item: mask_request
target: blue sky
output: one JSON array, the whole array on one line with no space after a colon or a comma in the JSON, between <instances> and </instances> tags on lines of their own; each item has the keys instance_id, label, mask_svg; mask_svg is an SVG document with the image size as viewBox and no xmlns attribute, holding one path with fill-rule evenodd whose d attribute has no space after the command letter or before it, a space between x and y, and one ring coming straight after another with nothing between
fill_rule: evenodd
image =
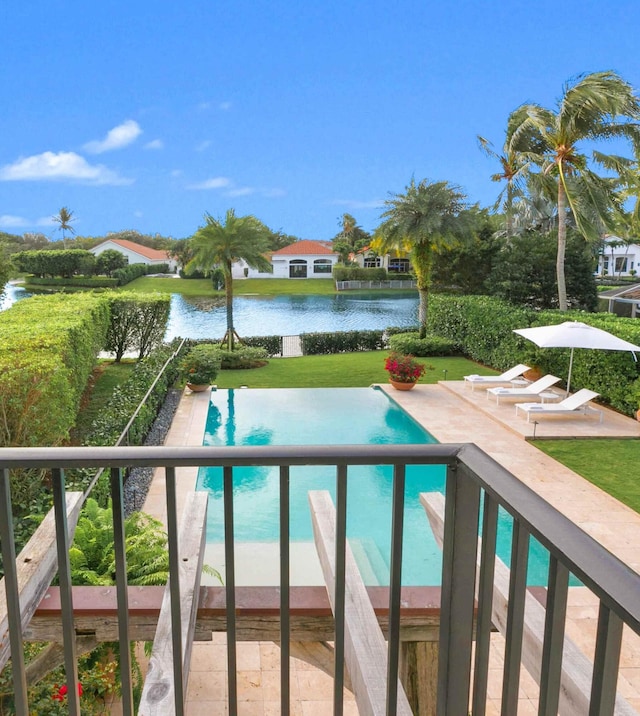
<instances>
[{"instance_id":1,"label":"blue sky","mask_svg":"<svg viewBox=\"0 0 640 716\"><path fill-rule=\"evenodd\" d=\"M411 179L446 180L462 187L471 202L491 206L500 188L488 179L497 167L477 149L477 133L501 146L508 113L527 100L553 107L566 80L580 73L613 69L640 90L640 3L636 0L501 1L482 0L368 1L217 0L80 2L76 0L3 0L0 17L3 29L0 80L0 232L41 231L53 239L60 238L50 218L64 205L74 212L76 233L93 236L128 229L182 238L190 235L202 224L204 211L220 217L231 207L239 214L253 213L273 229L311 239L330 239L337 233L340 214L350 212L364 229L374 230L388 194L401 192Z\"/></svg>"}]
</instances>

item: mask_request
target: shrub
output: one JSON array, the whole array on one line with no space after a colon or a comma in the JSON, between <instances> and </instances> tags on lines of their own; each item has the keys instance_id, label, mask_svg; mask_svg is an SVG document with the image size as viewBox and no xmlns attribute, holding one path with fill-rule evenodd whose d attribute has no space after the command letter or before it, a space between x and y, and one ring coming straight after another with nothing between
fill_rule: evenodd
<instances>
[{"instance_id":1,"label":"shrub","mask_svg":"<svg viewBox=\"0 0 640 716\"><path fill-rule=\"evenodd\" d=\"M271 357L280 355L282 348L280 336L256 336L254 337L243 337L242 342L247 346L263 348L267 353L268 357Z\"/></svg>"},{"instance_id":2,"label":"shrub","mask_svg":"<svg viewBox=\"0 0 640 716\"><path fill-rule=\"evenodd\" d=\"M433 366L428 366L415 360L414 356L396 352L392 352L384 361L384 368L389 374L390 380L401 383L416 383L428 369L433 369Z\"/></svg>"},{"instance_id":3,"label":"shrub","mask_svg":"<svg viewBox=\"0 0 640 716\"><path fill-rule=\"evenodd\" d=\"M268 352L263 348L244 345L236 345L235 351L229 351L218 347L217 351L220 357L221 363L222 370L248 369L262 367L267 363Z\"/></svg>"},{"instance_id":4,"label":"shrub","mask_svg":"<svg viewBox=\"0 0 640 716\"><path fill-rule=\"evenodd\" d=\"M137 264L130 264L112 271L112 276L118 280L118 285L123 286L137 278L147 274L147 265L139 263Z\"/></svg>"},{"instance_id":5,"label":"shrub","mask_svg":"<svg viewBox=\"0 0 640 716\"><path fill-rule=\"evenodd\" d=\"M357 266L344 266L338 265L333 268L333 277L335 281L383 281L388 279L387 271L383 268L364 268Z\"/></svg>"},{"instance_id":6,"label":"shrub","mask_svg":"<svg viewBox=\"0 0 640 716\"><path fill-rule=\"evenodd\" d=\"M399 353L408 354L420 357L431 356L445 356L452 355L459 352L454 342L448 339L432 334L428 334L425 338L421 339L418 332L410 332L393 335L389 339L389 345L390 349Z\"/></svg>"},{"instance_id":7,"label":"shrub","mask_svg":"<svg viewBox=\"0 0 640 716\"><path fill-rule=\"evenodd\" d=\"M170 310L170 296L166 294L144 294L129 292L111 293L108 298L111 312L111 319L104 347L105 350L115 353L115 359L118 363L127 351L138 351L138 359L144 358L154 348L161 344L165 334Z\"/></svg>"},{"instance_id":8,"label":"shrub","mask_svg":"<svg viewBox=\"0 0 640 716\"><path fill-rule=\"evenodd\" d=\"M385 347L383 331L376 330L356 331L325 333L304 333L300 335L303 355L308 355L379 350Z\"/></svg>"},{"instance_id":9,"label":"shrub","mask_svg":"<svg viewBox=\"0 0 640 716\"><path fill-rule=\"evenodd\" d=\"M217 376L221 366L221 359L220 350L212 344L200 344L192 347L180 361L178 367L181 376L187 383L198 385L209 385L214 381Z\"/></svg>"},{"instance_id":10,"label":"shrub","mask_svg":"<svg viewBox=\"0 0 640 716\"><path fill-rule=\"evenodd\" d=\"M59 276L68 278L79 272L84 267L94 258L90 251L78 249L71 249L67 250L35 250L13 253L12 260L15 267L20 271L40 277L48 276L52 277Z\"/></svg>"},{"instance_id":11,"label":"shrub","mask_svg":"<svg viewBox=\"0 0 640 716\"><path fill-rule=\"evenodd\" d=\"M39 278L31 276L27 280L27 285L32 286L47 286L77 288L114 288L118 286L118 282L116 278L100 277L93 277L87 276L67 278Z\"/></svg>"}]
</instances>

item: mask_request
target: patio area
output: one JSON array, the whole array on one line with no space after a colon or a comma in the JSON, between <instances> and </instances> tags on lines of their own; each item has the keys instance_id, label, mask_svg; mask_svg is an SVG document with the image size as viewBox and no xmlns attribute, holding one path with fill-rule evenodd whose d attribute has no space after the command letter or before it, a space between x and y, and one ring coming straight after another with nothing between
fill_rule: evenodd
<instances>
[{"instance_id":1,"label":"patio area","mask_svg":"<svg viewBox=\"0 0 640 716\"><path fill-rule=\"evenodd\" d=\"M471 391L462 381L449 381L434 385L418 385L411 392L398 392L387 386L381 386L392 398L442 443L473 442L636 571L640 573L640 516L526 442L533 436L534 424L516 416L514 407L505 402L498 406L486 398L484 390ZM272 643L239 643L239 682L240 714L279 714L278 647ZM199 642L194 647L188 697L188 714L226 713L226 664L224 635L214 635L214 642ZM536 436L561 439L580 437L640 438L640 424L606 408L602 425L596 416L542 418L536 426ZM331 713L332 679L303 661L292 659L292 713L308 716ZM186 393L182 398L166 443L174 446L201 445L210 393ZM568 633L588 657L592 657L598 604L586 588L570 587ZM631 634L625 634L618 690L634 708L640 710L640 639ZM494 637L490 675L488 713L496 713L501 689L503 641L497 633ZM143 509L161 519L165 518L164 484L161 475L156 474ZM537 714L533 679L523 670L520 686L519 714ZM178 483L182 495L194 487L196 475L194 470L181 473ZM354 702L348 697L344 713L357 713Z\"/></svg>"}]
</instances>

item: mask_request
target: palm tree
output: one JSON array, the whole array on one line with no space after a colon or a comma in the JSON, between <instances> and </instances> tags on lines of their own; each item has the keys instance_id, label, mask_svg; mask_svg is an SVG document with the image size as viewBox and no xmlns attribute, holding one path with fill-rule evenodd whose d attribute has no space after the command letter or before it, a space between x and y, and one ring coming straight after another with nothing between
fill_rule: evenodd
<instances>
[{"instance_id":1,"label":"palm tree","mask_svg":"<svg viewBox=\"0 0 640 716\"><path fill-rule=\"evenodd\" d=\"M387 209L382 215L383 222L375 232L374 248L380 253L386 253L393 249L409 252L412 266L416 276L420 299L419 310L420 337L425 337L429 294L432 282L433 254L450 248L462 238L470 218L465 201L466 197L457 186L449 185L446 181L429 183L426 179L416 184L413 177L404 194L397 194L385 202Z\"/></svg>"},{"instance_id":2,"label":"palm tree","mask_svg":"<svg viewBox=\"0 0 640 716\"><path fill-rule=\"evenodd\" d=\"M234 328L233 319L233 289L232 266L235 261L243 260L252 268L268 272L272 271L272 266L265 254L269 249L270 230L255 217L251 215L237 217L233 209L228 209L224 221L213 218L209 213L205 214L206 225L197 230L191 241L195 257L188 263L188 268L197 268L209 273L218 267L224 272L227 322L227 330L222 342L230 350L234 350L234 339L240 340Z\"/></svg>"},{"instance_id":3,"label":"palm tree","mask_svg":"<svg viewBox=\"0 0 640 716\"><path fill-rule=\"evenodd\" d=\"M637 154L640 149L640 125L635 120L640 117L640 104L631 86L611 70L578 77L574 82L566 84L563 96L555 111L533 104L522 105L510 115L506 148L511 152L519 153L523 159L539 166L541 179L553 182L557 204L558 226L558 244L556 264L559 309L564 311L568 308L564 268L567 220L572 215L580 232L586 239L597 241L620 208L620 201L616 191L617 182L613 179L600 177L590 169L588 157L579 148L583 142L623 138L631 141ZM594 151L591 160L607 170L622 173L632 164L631 160Z\"/></svg>"},{"instance_id":4,"label":"palm tree","mask_svg":"<svg viewBox=\"0 0 640 716\"><path fill-rule=\"evenodd\" d=\"M63 246L66 250L66 240L65 231L69 231L71 234L76 233L70 223L75 220L73 217L73 212L66 207L63 207L59 210L58 214L53 216L52 219L54 222L59 224L58 230L62 231Z\"/></svg>"},{"instance_id":5,"label":"palm tree","mask_svg":"<svg viewBox=\"0 0 640 716\"><path fill-rule=\"evenodd\" d=\"M348 213L344 213L337 222L342 229L332 240L332 247L334 251L340 255L341 264L348 265L350 261L350 256L365 247L370 242L370 235L361 228L354 217Z\"/></svg>"},{"instance_id":6,"label":"palm tree","mask_svg":"<svg viewBox=\"0 0 640 716\"><path fill-rule=\"evenodd\" d=\"M506 185L501 191L494 205L494 212L502 208L506 217L506 236L508 241L514 234L514 201L524 195L525 182L531 162L524 161L520 153L506 147L501 154L495 151L491 143L479 134L477 138L483 152L493 159L497 160L501 166L501 170L490 177L492 181L497 182L505 181Z\"/></svg>"}]
</instances>

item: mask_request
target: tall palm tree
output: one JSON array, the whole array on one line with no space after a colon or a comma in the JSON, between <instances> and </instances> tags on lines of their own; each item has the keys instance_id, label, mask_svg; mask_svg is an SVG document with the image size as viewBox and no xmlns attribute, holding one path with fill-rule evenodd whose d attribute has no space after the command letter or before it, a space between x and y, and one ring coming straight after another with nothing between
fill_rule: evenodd
<instances>
[{"instance_id":1,"label":"tall palm tree","mask_svg":"<svg viewBox=\"0 0 640 716\"><path fill-rule=\"evenodd\" d=\"M228 209L224 220L216 219L209 214L205 214L205 225L198 230L191 240L194 256L187 266L191 268L197 268L209 273L219 266L224 273L227 323L227 330L222 342L230 351L234 349L235 339L239 339L233 325L233 289L232 266L235 261L243 260L252 268L267 272L272 271L272 266L265 254L269 249L270 231L265 225L252 215L237 217L233 209Z\"/></svg>"},{"instance_id":2,"label":"tall palm tree","mask_svg":"<svg viewBox=\"0 0 640 716\"><path fill-rule=\"evenodd\" d=\"M478 134L477 140L483 152L500 164L502 170L491 175L491 180L495 182L506 182L494 205L494 210L503 210L506 218L506 236L509 240L514 234L514 201L525 194L525 183L529 168L531 162L525 161L520 153L505 147L502 154L495 151L491 142Z\"/></svg>"},{"instance_id":3,"label":"tall palm tree","mask_svg":"<svg viewBox=\"0 0 640 716\"><path fill-rule=\"evenodd\" d=\"M457 186L449 185L446 181L429 183L426 179L417 184L413 177L404 194L396 194L385 202L386 210L381 217L383 221L375 233L374 248L381 254L394 249L408 252L416 277L420 300L419 311L420 337L424 337L426 333L429 294L432 282L433 254L450 248L462 238L469 223L470 214L466 210L465 196Z\"/></svg>"},{"instance_id":4,"label":"tall palm tree","mask_svg":"<svg viewBox=\"0 0 640 716\"><path fill-rule=\"evenodd\" d=\"M59 224L58 230L62 231L63 246L66 250L66 237L65 232L68 231L73 234L75 232L70 223L75 220L73 217L73 211L70 211L67 207L63 207L59 210L58 214L53 216L52 219L55 223Z\"/></svg>"},{"instance_id":5,"label":"tall palm tree","mask_svg":"<svg viewBox=\"0 0 640 716\"><path fill-rule=\"evenodd\" d=\"M632 141L636 154L640 149L640 126L636 120L640 117L640 104L631 86L614 72L606 71L582 76L565 85L563 96L554 111L535 104L526 104L516 109L509 118L507 145L509 151L520 153L523 159L539 166L541 176L554 182L558 217L558 245L556 265L559 310L564 311L568 309L564 266L568 215L572 215L577 227L585 239L596 241L611 223L620 206L615 179L599 177L591 168L588 157L581 149L581 143L623 138ZM593 151L591 161L607 170L620 173L632 163L629 159Z\"/></svg>"}]
</instances>

